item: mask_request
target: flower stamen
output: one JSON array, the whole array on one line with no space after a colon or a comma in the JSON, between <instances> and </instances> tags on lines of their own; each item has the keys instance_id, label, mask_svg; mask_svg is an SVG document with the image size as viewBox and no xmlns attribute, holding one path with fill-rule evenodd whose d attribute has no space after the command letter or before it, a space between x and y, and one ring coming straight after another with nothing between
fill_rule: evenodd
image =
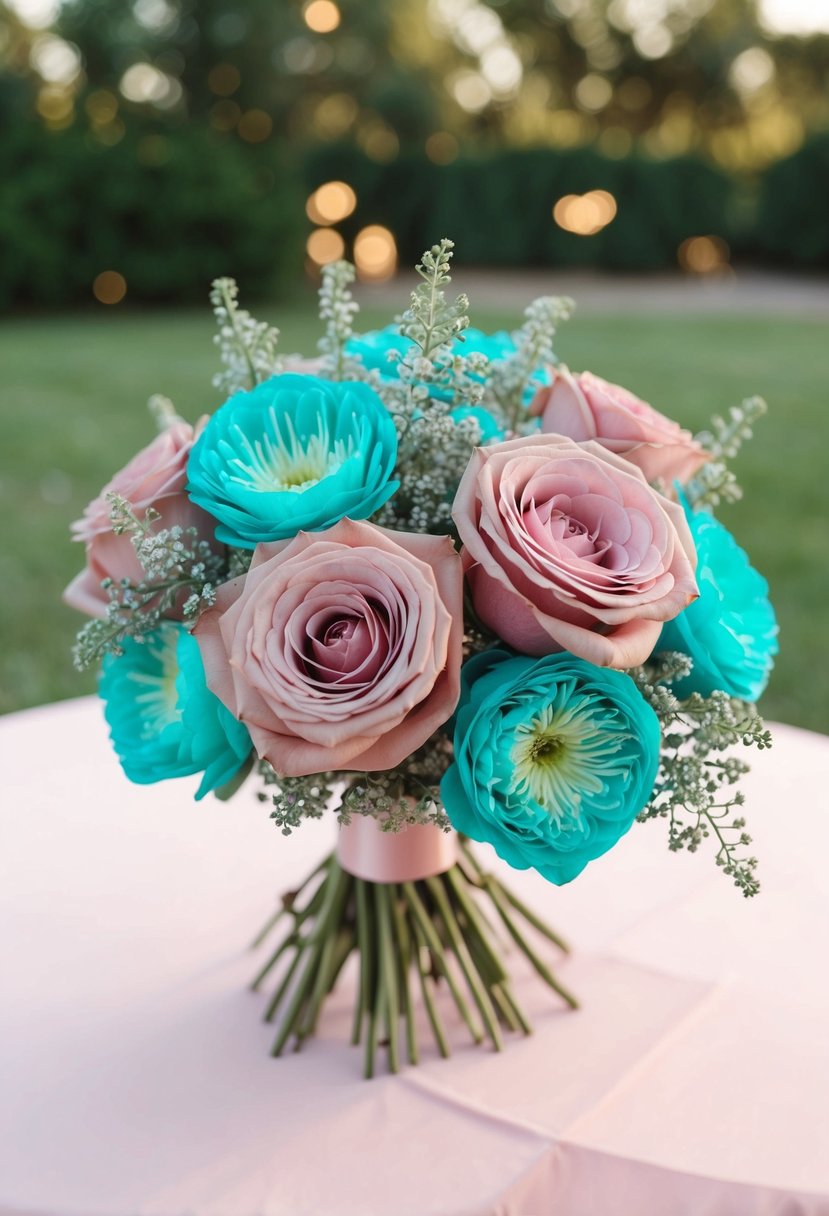
<instances>
[{"instance_id":1,"label":"flower stamen","mask_svg":"<svg viewBox=\"0 0 829 1216\"><path fill-rule=\"evenodd\" d=\"M355 445L353 436L332 441L326 418L320 417L317 430L303 439L297 435L291 417L283 415L280 425L272 405L268 412L270 432L264 431L261 437L252 441L238 425L235 430L245 457L237 456L230 461L239 471L231 480L250 489L260 492L302 492L339 470L354 453Z\"/></svg>"}]
</instances>

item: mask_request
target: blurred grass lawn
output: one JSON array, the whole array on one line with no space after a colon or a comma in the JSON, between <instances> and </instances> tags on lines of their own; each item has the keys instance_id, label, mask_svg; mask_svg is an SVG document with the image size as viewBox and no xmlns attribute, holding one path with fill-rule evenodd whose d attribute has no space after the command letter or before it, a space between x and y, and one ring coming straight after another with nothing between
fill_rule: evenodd
<instances>
[{"instance_id":1,"label":"blurred grass lawn","mask_svg":"<svg viewBox=\"0 0 829 1216\"><path fill-rule=\"evenodd\" d=\"M119 313L5 322L0 338L4 396L0 424L0 503L3 519L0 613L0 712L92 691L95 676L73 672L69 651L80 618L60 602L60 592L82 563L82 547L68 542L68 524L118 467L154 434L144 403L153 391L170 395L182 415L191 419L219 404L209 382L216 365L210 313ZM769 581L780 622L782 652L763 706L768 717L829 732L829 681L826 677L826 607L829 600L829 416L825 398L829 373L829 335L820 319L685 315L577 315L560 333L559 355L575 369L587 368L624 384L691 429L702 428L711 415L757 391L769 400L770 412L735 467L747 493L744 501L720 514ZM319 328L311 302L272 318L282 327L282 350L313 352ZM514 327L517 317L477 313L474 321L483 328ZM365 329L387 320L366 311L361 317Z\"/></svg>"}]
</instances>

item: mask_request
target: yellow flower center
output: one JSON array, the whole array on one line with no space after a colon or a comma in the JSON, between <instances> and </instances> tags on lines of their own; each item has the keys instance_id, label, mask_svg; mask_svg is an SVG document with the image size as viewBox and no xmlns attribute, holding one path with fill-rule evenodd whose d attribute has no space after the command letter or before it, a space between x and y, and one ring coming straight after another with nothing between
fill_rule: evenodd
<instances>
[{"instance_id":1,"label":"yellow flower center","mask_svg":"<svg viewBox=\"0 0 829 1216\"><path fill-rule=\"evenodd\" d=\"M270 431L264 431L261 437L253 441L237 426L236 433L244 455L235 457L231 462L239 470L232 480L258 492L302 492L339 470L343 463L354 453L354 439L331 441L327 421L321 417L318 431L302 439L296 434L291 417L283 417L281 430L272 405L269 410Z\"/></svg>"},{"instance_id":2,"label":"yellow flower center","mask_svg":"<svg viewBox=\"0 0 829 1216\"><path fill-rule=\"evenodd\" d=\"M547 812L561 830L573 830L580 826L582 802L586 796L600 794L609 777L619 771L619 751L623 743L631 737L628 732L595 716L596 704L585 697L573 697L572 690L560 691L553 703L543 707L532 719L516 728L510 757L513 765L512 792L520 798L529 798Z\"/></svg>"},{"instance_id":3,"label":"yellow flower center","mask_svg":"<svg viewBox=\"0 0 829 1216\"><path fill-rule=\"evenodd\" d=\"M176 682L179 672L177 653L178 632L170 625L161 627L159 634L145 644L152 659L157 663L159 670L155 673L136 671L130 672L130 678L143 688L134 699L140 710L145 738L159 733L168 725L180 720Z\"/></svg>"}]
</instances>

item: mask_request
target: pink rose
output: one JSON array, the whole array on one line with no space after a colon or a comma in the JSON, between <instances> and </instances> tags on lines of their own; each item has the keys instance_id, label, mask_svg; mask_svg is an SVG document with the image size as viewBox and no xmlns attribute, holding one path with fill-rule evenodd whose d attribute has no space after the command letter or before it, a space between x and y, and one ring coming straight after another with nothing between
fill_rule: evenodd
<instances>
[{"instance_id":1,"label":"pink rose","mask_svg":"<svg viewBox=\"0 0 829 1216\"><path fill-rule=\"evenodd\" d=\"M541 415L543 432L566 436L578 442L593 440L636 465L650 482L662 481L668 490L675 479L686 483L710 457L690 433L624 388L608 382L589 372L572 375L565 366L553 370L553 382L538 391L530 408L531 413Z\"/></svg>"},{"instance_id":2,"label":"pink rose","mask_svg":"<svg viewBox=\"0 0 829 1216\"><path fill-rule=\"evenodd\" d=\"M457 492L452 514L464 545L464 561L475 610L481 621L517 650L537 656L564 649L598 665L625 668L642 663L652 652L663 622L675 618L698 594L693 572L697 557L682 508L653 490L639 469L595 443L580 444L556 435L538 435L476 449Z\"/></svg>"},{"instance_id":3,"label":"pink rose","mask_svg":"<svg viewBox=\"0 0 829 1216\"><path fill-rule=\"evenodd\" d=\"M65 589L63 599L71 606L92 616L104 617L108 599L100 584L106 578L139 582L144 576L130 537L112 532L107 493L117 493L129 502L139 518L151 506L161 514L156 529L178 525L185 527L196 526L205 538L212 537L215 520L191 503L185 492L187 460L197 434L206 420L202 420L195 430L188 423L176 422L160 434L121 469L86 508L82 517L72 525L73 539L86 542L86 567Z\"/></svg>"},{"instance_id":4,"label":"pink rose","mask_svg":"<svg viewBox=\"0 0 829 1216\"><path fill-rule=\"evenodd\" d=\"M394 767L424 743L451 715L458 700L463 628L462 563L449 537L394 532L366 523L345 519L323 533L300 533L294 540L257 545L249 573L218 588L216 605L203 614L196 629L209 687L249 730L256 750L280 775L297 776L342 769L373 771Z\"/></svg>"}]
</instances>

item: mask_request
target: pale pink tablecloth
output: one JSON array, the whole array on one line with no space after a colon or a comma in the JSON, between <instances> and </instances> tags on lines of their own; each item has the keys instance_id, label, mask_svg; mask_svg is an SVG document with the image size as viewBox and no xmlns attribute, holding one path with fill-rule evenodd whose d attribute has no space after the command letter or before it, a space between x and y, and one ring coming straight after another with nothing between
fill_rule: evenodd
<instances>
[{"instance_id":1,"label":"pale pink tablecloth","mask_svg":"<svg viewBox=\"0 0 829 1216\"><path fill-rule=\"evenodd\" d=\"M662 824L636 826L625 841L565 890L519 874L512 879L577 947L560 974L585 1002L579 1013L561 1011L545 989L519 968L519 991L537 1026L531 1039L513 1038L503 1055L468 1046L455 1023L456 1055L443 1062L427 1047L422 1067L364 1083L358 1051L347 1046L351 973L322 1019L320 1038L301 1054L274 1061L267 1054L273 1031L259 1020L266 999L245 990L256 960L243 948L281 890L302 875L333 841L332 823L312 824L285 840L249 792L228 804L190 801L195 779L149 788L129 786L110 753L98 703L85 699L0 720L3 782L0 967L0 1213L46 1216L330 1216L815 1216L829 1212L829 918L829 739L778 726L774 752L756 757L746 808L762 864L763 894L745 902L706 857L669 856Z\"/></svg>"}]
</instances>

